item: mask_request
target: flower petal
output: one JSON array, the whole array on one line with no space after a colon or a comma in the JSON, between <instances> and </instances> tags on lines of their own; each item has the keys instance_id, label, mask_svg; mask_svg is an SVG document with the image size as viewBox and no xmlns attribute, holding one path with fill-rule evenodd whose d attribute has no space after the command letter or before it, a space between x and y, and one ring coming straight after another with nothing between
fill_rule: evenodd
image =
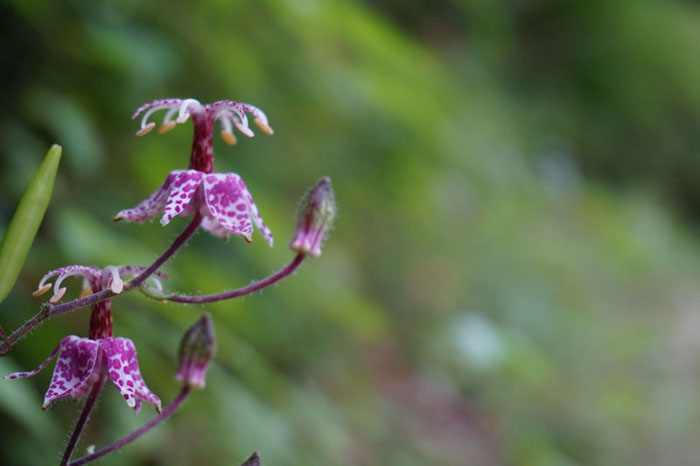
<instances>
[{"instance_id":1,"label":"flower petal","mask_svg":"<svg viewBox=\"0 0 700 466\"><path fill-rule=\"evenodd\" d=\"M49 363L63 347L65 341L70 338L70 336L64 338L54 349L47 359L38 366L35 370L27 372L18 372L7 375L2 378L6 379L15 379L20 378L31 377L37 374L45 368Z\"/></svg>"},{"instance_id":2,"label":"flower petal","mask_svg":"<svg viewBox=\"0 0 700 466\"><path fill-rule=\"evenodd\" d=\"M220 238L227 241L231 233L223 227L219 222L209 215L205 215L202 219L201 227L207 231L211 234Z\"/></svg>"},{"instance_id":3,"label":"flower petal","mask_svg":"<svg viewBox=\"0 0 700 466\"><path fill-rule=\"evenodd\" d=\"M251 195L242 180L240 180L241 189L248 203L249 211L250 215L258 229L270 247L272 247L274 241L271 230L265 225L259 213Z\"/></svg>"},{"instance_id":4,"label":"flower petal","mask_svg":"<svg viewBox=\"0 0 700 466\"><path fill-rule=\"evenodd\" d=\"M94 372L98 351L98 343L92 340L75 336L69 336L64 338L45 361L34 371L14 373L4 377L8 379L12 379L32 376L43 370L50 361L60 352L49 387L46 393L42 408L46 408L51 403L66 396L71 395L76 398L84 394Z\"/></svg>"},{"instance_id":5,"label":"flower petal","mask_svg":"<svg viewBox=\"0 0 700 466\"><path fill-rule=\"evenodd\" d=\"M99 339L99 343L104 350L107 363L106 368L109 376L125 399L129 407L134 408L138 413L142 401L146 401L156 406L157 410L161 411L161 400L148 389L140 373L136 350L131 340L124 338L111 338Z\"/></svg>"},{"instance_id":6,"label":"flower petal","mask_svg":"<svg viewBox=\"0 0 700 466\"><path fill-rule=\"evenodd\" d=\"M190 204L200 184L203 173L196 170L181 170L183 171L172 172L171 175L175 174L165 206L163 215L160 222L163 226L167 225L174 216L188 213L192 211Z\"/></svg>"},{"instance_id":7,"label":"flower petal","mask_svg":"<svg viewBox=\"0 0 700 466\"><path fill-rule=\"evenodd\" d=\"M141 222L152 218L158 215L163 209L165 205L173 183L180 171L173 171L168 176L162 186L156 191L134 208L120 211L112 220L118 221L123 219L128 222Z\"/></svg>"},{"instance_id":8,"label":"flower petal","mask_svg":"<svg viewBox=\"0 0 700 466\"><path fill-rule=\"evenodd\" d=\"M58 358L49 388L46 393L42 408L46 408L51 403L66 396L70 395L74 398L78 398L85 394L94 381L94 374L99 351L99 347L96 341L75 336L67 336L62 342L63 348Z\"/></svg>"},{"instance_id":9,"label":"flower petal","mask_svg":"<svg viewBox=\"0 0 700 466\"><path fill-rule=\"evenodd\" d=\"M226 230L231 233L243 236L249 240L253 230L251 216L255 221L259 229L270 245L272 245L272 237L270 231L264 224L258 213L252 198L243 181L238 175L231 173L227 174L211 174L204 176L204 194L206 205L212 217ZM215 228L210 222L207 229L216 234L220 233L220 229Z\"/></svg>"}]
</instances>

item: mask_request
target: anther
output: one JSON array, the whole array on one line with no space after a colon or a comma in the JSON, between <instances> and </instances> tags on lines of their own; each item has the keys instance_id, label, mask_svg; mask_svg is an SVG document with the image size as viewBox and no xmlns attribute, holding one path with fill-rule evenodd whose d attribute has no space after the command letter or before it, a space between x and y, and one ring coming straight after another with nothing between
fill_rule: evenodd
<instances>
[{"instance_id":1,"label":"anther","mask_svg":"<svg viewBox=\"0 0 700 466\"><path fill-rule=\"evenodd\" d=\"M150 122L143 127L138 131L136 132L136 136L140 137L143 136L151 131L156 125L154 122Z\"/></svg>"},{"instance_id":2,"label":"anther","mask_svg":"<svg viewBox=\"0 0 700 466\"><path fill-rule=\"evenodd\" d=\"M221 137L224 142L232 146L236 145L237 141L232 131L228 131L224 130L222 131L221 132Z\"/></svg>"},{"instance_id":3,"label":"anther","mask_svg":"<svg viewBox=\"0 0 700 466\"><path fill-rule=\"evenodd\" d=\"M259 118L255 118L254 121L258 126L262 130L267 134L270 135L274 134L274 132L270 126L265 122Z\"/></svg>"},{"instance_id":4,"label":"anther","mask_svg":"<svg viewBox=\"0 0 700 466\"><path fill-rule=\"evenodd\" d=\"M158 130L158 134L163 134L168 132L172 130L177 124L175 121L168 121L164 123L163 123Z\"/></svg>"},{"instance_id":5,"label":"anther","mask_svg":"<svg viewBox=\"0 0 700 466\"><path fill-rule=\"evenodd\" d=\"M48 291L52 286L51 284L47 284L42 287L36 290L31 294L36 297L37 297L42 295Z\"/></svg>"}]
</instances>

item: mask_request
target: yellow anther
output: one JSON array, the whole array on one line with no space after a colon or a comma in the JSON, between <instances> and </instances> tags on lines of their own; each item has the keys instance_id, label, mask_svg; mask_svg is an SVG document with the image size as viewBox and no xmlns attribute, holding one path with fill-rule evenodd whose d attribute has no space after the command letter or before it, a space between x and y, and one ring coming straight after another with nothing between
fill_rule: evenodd
<instances>
[{"instance_id":1,"label":"yellow anther","mask_svg":"<svg viewBox=\"0 0 700 466\"><path fill-rule=\"evenodd\" d=\"M232 146L236 145L237 141L232 131L228 131L224 130L222 131L221 132L221 137L224 142Z\"/></svg>"},{"instance_id":2,"label":"yellow anther","mask_svg":"<svg viewBox=\"0 0 700 466\"><path fill-rule=\"evenodd\" d=\"M121 221L124 218L120 216L116 216L111 219L115 222Z\"/></svg>"},{"instance_id":3,"label":"yellow anther","mask_svg":"<svg viewBox=\"0 0 700 466\"><path fill-rule=\"evenodd\" d=\"M42 287L36 290L31 294L36 297L37 297L42 295L48 291L52 286L51 284L47 284Z\"/></svg>"},{"instance_id":4,"label":"yellow anther","mask_svg":"<svg viewBox=\"0 0 700 466\"><path fill-rule=\"evenodd\" d=\"M82 290L79 296L79 298L82 298L88 296L92 294L92 290L91 287L88 286Z\"/></svg>"},{"instance_id":5,"label":"yellow anther","mask_svg":"<svg viewBox=\"0 0 700 466\"><path fill-rule=\"evenodd\" d=\"M267 134L270 135L274 134L274 132L270 126L266 123L260 119L255 118L257 119L254 120L258 127L262 130Z\"/></svg>"},{"instance_id":6,"label":"yellow anther","mask_svg":"<svg viewBox=\"0 0 700 466\"><path fill-rule=\"evenodd\" d=\"M253 242L252 238L245 236L244 235L244 239L247 243L251 243Z\"/></svg>"},{"instance_id":7,"label":"yellow anther","mask_svg":"<svg viewBox=\"0 0 700 466\"><path fill-rule=\"evenodd\" d=\"M158 130L158 134L163 134L168 132L172 130L177 124L175 121L168 121L164 123L163 123Z\"/></svg>"},{"instance_id":8,"label":"yellow anther","mask_svg":"<svg viewBox=\"0 0 700 466\"><path fill-rule=\"evenodd\" d=\"M146 125L136 132L136 136L140 137L150 132L156 125L154 122L151 122Z\"/></svg>"}]
</instances>

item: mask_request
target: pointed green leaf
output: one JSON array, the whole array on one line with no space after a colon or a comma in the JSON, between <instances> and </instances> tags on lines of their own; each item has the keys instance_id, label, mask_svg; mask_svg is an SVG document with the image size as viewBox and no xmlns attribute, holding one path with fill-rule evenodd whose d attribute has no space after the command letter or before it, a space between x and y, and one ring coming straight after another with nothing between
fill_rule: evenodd
<instances>
[{"instance_id":1,"label":"pointed green leaf","mask_svg":"<svg viewBox=\"0 0 700 466\"><path fill-rule=\"evenodd\" d=\"M9 294L21 270L49 203L53 189L54 182L62 152L61 145L52 145L37 172L28 185L0 244L0 303Z\"/></svg>"}]
</instances>

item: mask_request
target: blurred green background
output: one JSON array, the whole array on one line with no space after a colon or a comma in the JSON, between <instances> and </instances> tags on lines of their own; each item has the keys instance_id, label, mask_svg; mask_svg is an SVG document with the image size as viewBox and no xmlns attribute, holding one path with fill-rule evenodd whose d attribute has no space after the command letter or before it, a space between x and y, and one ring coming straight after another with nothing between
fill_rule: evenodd
<instances>
[{"instance_id":1,"label":"blurred green background","mask_svg":"<svg viewBox=\"0 0 700 466\"><path fill-rule=\"evenodd\" d=\"M17 286L0 307L0 324L11 331L37 311L41 301L30 296L44 271L68 264L148 264L187 223L112 224L110 216L139 202L161 184L169 170L185 168L192 139L189 124L163 136L133 137L139 125L128 118L141 103L157 98L234 99L259 105L267 114L276 135L241 139L233 149L215 140L216 170L240 173L277 240L271 250L257 233L252 244L199 234L163 270L172 276L167 288L203 294L244 285L277 269L293 257L286 244L292 236L298 199L322 174L332 177L340 210L336 226L321 255L277 286L245 299L208 306L216 324L219 350L204 391L196 392L167 423L102 462L111 465L236 464L258 449L265 465L686 465L700 462L700 250L696 239L700 209L700 5L691 1L422 0L90 1L3 0L0 4L1 71L0 143L0 232L7 224L25 186L51 143L62 144L64 153L51 205ZM31 379L0 382L1 464L56 464L80 407L67 401L40 411L51 368ZM134 292L113 302L115 332L136 342L145 381L167 403L180 389L174 379L178 338L205 308L153 302ZM44 323L0 362L1 374L36 367L65 334L87 335L88 308ZM148 407L135 417L112 386L107 388L78 451L119 438L154 415ZM74 281L68 297L77 295L81 282Z\"/></svg>"}]
</instances>

